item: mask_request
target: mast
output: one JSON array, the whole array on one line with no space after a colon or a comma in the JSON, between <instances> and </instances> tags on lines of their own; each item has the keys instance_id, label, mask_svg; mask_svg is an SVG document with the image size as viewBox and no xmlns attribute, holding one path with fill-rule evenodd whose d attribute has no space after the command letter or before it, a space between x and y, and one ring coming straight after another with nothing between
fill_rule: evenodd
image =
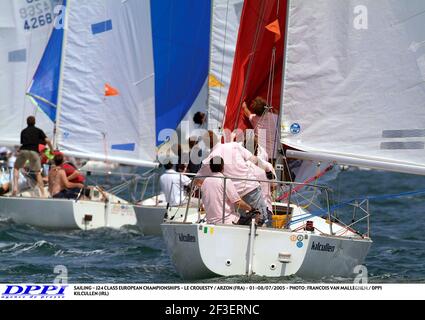
<instances>
[{"instance_id":1,"label":"mast","mask_svg":"<svg viewBox=\"0 0 425 320\"><path fill-rule=\"evenodd\" d=\"M282 86L281 91L282 89L281 100L280 109L278 121L279 130L280 130L282 121L282 114L284 110L284 94L286 86L286 82L285 79L286 75L287 55L288 37L288 33L290 21L290 6L291 0L287 0L286 20L285 37L285 42L283 56L282 77ZM275 141L275 143L280 143L280 141Z\"/></svg>"},{"instance_id":2,"label":"mast","mask_svg":"<svg viewBox=\"0 0 425 320\"><path fill-rule=\"evenodd\" d=\"M62 99L63 77L64 62L66 51L66 46L68 30L68 12L70 9L70 4L73 0L64 0L63 6L65 7L65 13L63 17L64 21L63 22L64 33L63 34L61 58L61 63L59 75L58 96L58 101L56 111L56 119L54 123L54 130L53 145L54 149L58 149L59 145L59 139L58 134L60 122L61 107L62 103Z\"/></svg>"},{"instance_id":3,"label":"mast","mask_svg":"<svg viewBox=\"0 0 425 320\"><path fill-rule=\"evenodd\" d=\"M210 19L211 23L210 24L210 33L209 37L210 39L209 60L208 66L207 83L208 88L207 93L207 111L207 128L210 129L209 127L210 119L209 121L210 115L210 109L211 99L209 81L212 63L212 50L213 46L212 43L213 41L212 36L213 32L214 12L214 4L215 0L211 0L211 6Z\"/></svg>"},{"instance_id":4,"label":"mast","mask_svg":"<svg viewBox=\"0 0 425 320\"><path fill-rule=\"evenodd\" d=\"M288 34L289 27L290 21L290 4L291 0L287 0L286 18L285 29L285 40L283 56L282 75L281 97L279 114L277 124L274 143L279 145L278 152L275 156L277 160L276 159L275 169L277 169L277 166L280 162L281 159L283 167L279 179L284 180L287 171L289 171L287 164L286 155L284 152L284 148L280 138L282 135L281 130L282 116L284 109L284 102L285 80L286 72L287 56ZM282 156L280 153L282 150ZM290 177L290 173L288 176ZM273 149L276 150L276 148Z\"/></svg>"}]
</instances>

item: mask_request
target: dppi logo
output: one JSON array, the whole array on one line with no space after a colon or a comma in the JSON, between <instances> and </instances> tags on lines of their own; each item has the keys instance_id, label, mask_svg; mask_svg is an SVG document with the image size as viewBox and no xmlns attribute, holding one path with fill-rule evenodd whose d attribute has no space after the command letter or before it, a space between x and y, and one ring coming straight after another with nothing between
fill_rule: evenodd
<instances>
[{"instance_id":1,"label":"dppi logo","mask_svg":"<svg viewBox=\"0 0 425 320\"><path fill-rule=\"evenodd\" d=\"M61 299L65 298L65 291L68 286L66 285L59 286L51 285L9 285L6 289L2 294L1 298L6 299L55 299Z\"/></svg>"}]
</instances>

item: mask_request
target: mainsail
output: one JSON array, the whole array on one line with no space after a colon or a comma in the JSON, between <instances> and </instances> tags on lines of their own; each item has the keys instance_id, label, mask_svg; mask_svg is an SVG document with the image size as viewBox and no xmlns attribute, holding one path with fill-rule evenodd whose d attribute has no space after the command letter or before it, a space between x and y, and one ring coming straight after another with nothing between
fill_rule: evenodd
<instances>
[{"instance_id":1,"label":"mainsail","mask_svg":"<svg viewBox=\"0 0 425 320\"><path fill-rule=\"evenodd\" d=\"M424 44L425 2L418 0L404 2L392 0L345 1L331 0L323 2L292 0L290 4L287 40L286 66L283 95L282 142L305 153L289 152L298 157L319 160L335 160L343 164L354 165L425 175L425 48Z\"/></svg>"},{"instance_id":2,"label":"mainsail","mask_svg":"<svg viewBox=\"0 0 425 320\"><path fill-rule=\"evenodd\" d=\"M48 114L56 124L56 144L67 154L79 157L133 165L148 166L154 165L155 157L155 118L154 69L151 28L150 1L131 0L127 1L101 0L88 1L80 0L68 0L65 18L65 29L62 33L62 45L57 44L61 41L60 30L55 29L45 53L45 58L52 49L61 57L59 82L57 83L53 70L45 65L50 59L43 59L36 74L30 95L41 96L34 89L41 86L36 82L50 73L50 90L59 92L57 96L42 102L46 105L57 105L56 115ZM108 90L116 93L110 95Z\"/></svg>"},{"instance_id":3,"label":"mainsail","mask_svg":"<svg viewBox=\"0 0 425 320\"><path fill-rule=\"evenodd\" d=\"M20 144L20 132L26 125L26 116L35 115L37 119L37 125L42 128L49 136L53 136L53 125L42 112L38 112L26 98L25 93L28 87L46 46L53 23L54 8L61 0L48 0L36 2L31 2L24 0L1 0L0 5L0 110L0 145L7 145L11 146Z\"/></svg>"}]
</instances>

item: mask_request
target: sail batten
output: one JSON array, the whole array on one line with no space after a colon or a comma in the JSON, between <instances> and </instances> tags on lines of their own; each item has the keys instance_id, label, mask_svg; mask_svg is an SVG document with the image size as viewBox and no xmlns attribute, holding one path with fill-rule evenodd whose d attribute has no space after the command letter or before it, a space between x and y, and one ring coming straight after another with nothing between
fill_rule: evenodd
<instances>
[{"instance_id":1,"label":"sail batten","mask_svg":"<svg viewBox=\"0 0 425 320\"><path fill-rule=\"evenodd\" d=\"M425 22L425 2L417 0L409 1L409 5L392 0L365 1L361 2L329 0L325 4L308 1L292 0L289 11L286 62L283 94L282 143L296 149L315 154L326 155L326 160L339 160L343 163L354 158L359 165L388 170L421 174L425 166L425 110L424 106L425 96L425 53L420 43L425 39L425 32L422 26Z\"/></svg>"}]
</instances>

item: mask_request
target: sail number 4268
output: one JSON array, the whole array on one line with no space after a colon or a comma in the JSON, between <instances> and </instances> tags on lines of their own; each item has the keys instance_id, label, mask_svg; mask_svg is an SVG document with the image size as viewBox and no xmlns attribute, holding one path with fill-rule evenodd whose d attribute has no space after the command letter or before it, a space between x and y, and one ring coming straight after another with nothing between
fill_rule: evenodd
<instances>
[{"instance_id":1,"label":"sail number 4268","mask_svg":"<svg viewBox=\"0 0 425 320\"><path fill-rule=\"evenodd\" d=\"M30 30L35 29L51 24L54 20L54 16L52 13L53 4L57 2L56 0L26 0L27 4L19 9L19 14L24 23L24 30Z\"/></svg>"},{"instance_id":2,"label":"sail number 4268","mask_svg":"<svg viewBox=\"0 0 425 320\"><path fill-rule=\"evenodd\" d=\"M24 27L25 30L37 29L37 28L45 26L46 24L50 24L53 22L53 18L51 13L46 13L45 15L41 15L37 17L32 18L28 20L25 20Z\"/></svg>"}]
</instances>

